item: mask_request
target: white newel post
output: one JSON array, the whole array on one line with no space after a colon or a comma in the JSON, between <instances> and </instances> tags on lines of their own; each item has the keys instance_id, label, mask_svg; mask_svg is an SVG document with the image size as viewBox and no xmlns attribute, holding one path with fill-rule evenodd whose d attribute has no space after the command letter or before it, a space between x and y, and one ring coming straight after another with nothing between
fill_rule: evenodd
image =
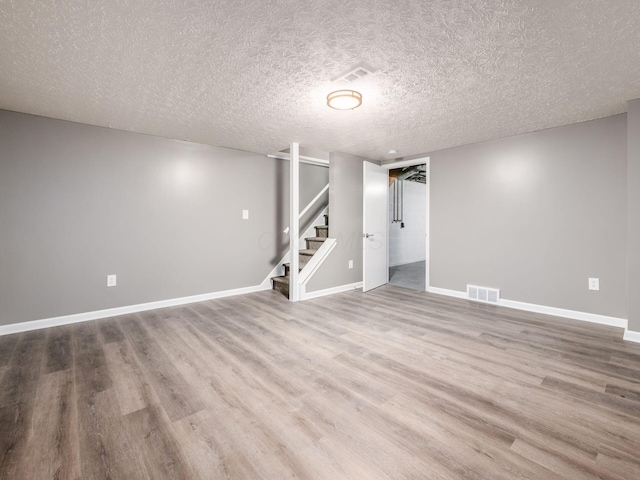
<instances>
[{"instance_id":1,"label":"white newel post","mask_svg":"<svg viewBox=\"0 0 640 480\"><path fill-rule=\"evenodd\" d=\"M290 301L299 301L300 296L299 273L299 238L300 234L299 229L299 168L300 160L298 143L292 143L290 146L290 239L290 251L291 255L290 264L289 295Z\"/></svg>"}]
</instances>

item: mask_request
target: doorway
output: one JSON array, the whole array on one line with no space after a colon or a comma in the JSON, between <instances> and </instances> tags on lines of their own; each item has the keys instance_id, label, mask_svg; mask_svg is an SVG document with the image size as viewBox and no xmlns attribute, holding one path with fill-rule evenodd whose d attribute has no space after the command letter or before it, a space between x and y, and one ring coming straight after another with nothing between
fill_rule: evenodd
<instances>
[{"instance_id":1,"label":"doorway","mask_svg":"<svg viewBox=\"0 0 640 480\"><path fill-rule=\"evenodd\" d=\"M389 169L389 178L388 253L389 284L420 291L426 291L426 270L427 250L426 246L427 226L427 170L426 163Z\"/></svg>"},{"instance_id":2,"label":"doorway","mask_svg":"<svg viewBox=\"0 0 640 480\"><path fill-rule=\"evenodd\" d=\"M389 204L390 190L389 171L414 166L421 166L422 174L425 178L426 191L421 202L424 206L422 210L426 229L422 239L425 254L424 265L415 265L419 275L423 274L425 283L416 285L423 291L429 290L429 251L430 236L429 231L430 199L430 157L422 157L411 160L402 160L377 166L365 160L363 175L363 291L367 291L389 282L390 255L389 246L390 221L393 217L393 212Z\"/></svg>"}]
</instances>

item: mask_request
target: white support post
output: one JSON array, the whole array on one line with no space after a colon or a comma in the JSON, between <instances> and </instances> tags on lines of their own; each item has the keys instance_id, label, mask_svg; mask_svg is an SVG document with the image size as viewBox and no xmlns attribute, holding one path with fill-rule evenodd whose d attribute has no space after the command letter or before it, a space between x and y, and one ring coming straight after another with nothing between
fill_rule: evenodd
<instances>
[{"instance_id":1,"label":"white support post","mask_svg":"<svg viewBox=\"0 0 640 480\"><path fill-rule=\"evenodd\" d=\"M289 299L294 302L299 301L300 296L299 273L299 211L299 168L300 160L298 143L292 143L290 146L290 229L289 233L290 237L290 250L291 258L290 262L289 295Z\"/></svg>"}]
</instances>

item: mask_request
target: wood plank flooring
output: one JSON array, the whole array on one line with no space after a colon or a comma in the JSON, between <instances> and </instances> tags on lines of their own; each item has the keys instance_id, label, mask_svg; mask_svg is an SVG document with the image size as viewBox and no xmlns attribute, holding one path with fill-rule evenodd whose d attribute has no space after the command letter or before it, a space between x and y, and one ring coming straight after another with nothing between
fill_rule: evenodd
<instances>
[{"instance_id":1,"label":"wood plank flooring","mask_svg":"<svg viewBox=\"0 0 640 480\"><path fill-rule=\"evenodd\" d=\"M623 342L619 329L468 302L386 285L366 294L356 291L294 304L276 292L269 291L39 331L0 337L0 479L360 479L499 480L640 479L640 345Z\"/></svg>"}]
</instances>

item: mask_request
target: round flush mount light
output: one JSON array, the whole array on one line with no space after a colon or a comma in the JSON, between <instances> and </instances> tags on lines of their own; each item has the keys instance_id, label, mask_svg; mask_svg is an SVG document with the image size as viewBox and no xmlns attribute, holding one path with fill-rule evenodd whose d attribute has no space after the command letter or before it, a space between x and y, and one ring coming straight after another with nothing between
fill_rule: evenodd
<instances>
[{"instance_id":1,"label":"round flush mount light","mask_svg":"<svg viewBox=\"0 0 640 480\"><path fill-rule=\"evenodd\" d=\"M351 90L339 90L331 93L327 96L327 105L333 109L342 110L352 110L358 107L362 104L362 96L359 92Z\"/></svg>"},{"instance_id":2,"label":"round flush mount light","mask_svg":"<svg viewBox=\"0 0 640 480\"><path fill-rule=\"evenodd\" d=\"M392 154L391 155L399 153L398 152L398 150L396 149L392 149L390 150L389 150L388 154Z\"/></svg>"}]
</instances>

